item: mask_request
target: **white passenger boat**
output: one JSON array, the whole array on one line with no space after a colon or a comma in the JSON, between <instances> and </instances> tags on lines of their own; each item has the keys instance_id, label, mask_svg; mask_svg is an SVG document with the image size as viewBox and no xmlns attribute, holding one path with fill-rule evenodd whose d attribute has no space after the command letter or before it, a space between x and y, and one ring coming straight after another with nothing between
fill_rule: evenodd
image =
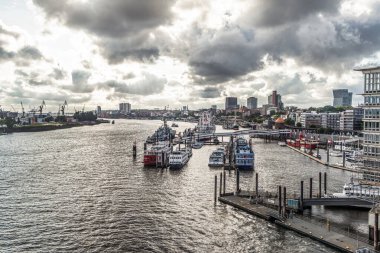
<instances>
[{"instance_id":1,"label":"white passenger boat","mask_svg":"<svg viewBox=\"0 0 380 253\"><path fill-rule=\"evenodd\" d=\"M380 186L373 185L367 184L360 182L354 182L353 178L351 178L351 181L343 186L343 191L340 193L334 193L333 196L336 197L357 197L368 198L379 197L380 195Z\"/></svg>"},{"instance_id":2,"label":"white passenger boat","mask_svg":"<svg viewBox=\"0 0 380 253\"><path fill-rule=\"evenodd\" d=\"M222 148L218 148L217 150L213 151L211 155L210 156L208 166L211 167L220 167L224 166L224 158L225 154L224 153L224 149Z\"/></svg>"},{"instance_id":3,"label":"white passenger boat","mask_svg":"<svg viewBox=\"0 0 380 253\"><path fill-rule=\"evenodd\" d=\"M286 146L286 143L281 141L279 141L278 144L279 146L284 147Z\"/></svg>"},{"instance_id":4,"label":"white passenger boat","mask_svg":"<svg viewBox=\"0 0 380 253\"><path fill-rule=\"evenodd\" d=\"M184 166L186 165L189 160L189 153L185 151L181 150L177 150L179 151L173 151L169 156L169 165L170 169L180 169Z\"/></svg>"}]
</instances>

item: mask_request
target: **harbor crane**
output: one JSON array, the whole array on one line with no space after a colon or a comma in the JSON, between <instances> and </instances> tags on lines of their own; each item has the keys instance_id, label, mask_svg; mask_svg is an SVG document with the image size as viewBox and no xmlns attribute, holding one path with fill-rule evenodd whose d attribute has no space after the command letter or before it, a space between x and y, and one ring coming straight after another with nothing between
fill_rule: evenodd
<instances>
[{"instance_id":1,"label":"harbor crane","mask_svg":"<svg viewBox=\"0 0 380 253\"><path fill-rule=\"evenodd\" d=\"M46 107L45 101L43 99L42 103L38 108L38 110L41 116L44 107Z\"/></svg>"},{"instance_id":2,"label":"harbor crane","mask_svg":"<svg viewBox=\"0 0 380 253\"><path fill-rule=\"evenodd\" d=\"M25 112L24 107L22 101L21 102L22 116L22 118L25 118Z\"/></svg>"},{"instance_id":3,"label":"harbor crane","mask_svg":"<svg viewBox=\"0 0 380 253\"><path fill-rule=\"evenodd\" d=\"M64 115L67 104L67 101L65 100L63 104L63 105L60 106L58 114L60 112L61 112L63 117Z\"/></svg>"}]
</instances>

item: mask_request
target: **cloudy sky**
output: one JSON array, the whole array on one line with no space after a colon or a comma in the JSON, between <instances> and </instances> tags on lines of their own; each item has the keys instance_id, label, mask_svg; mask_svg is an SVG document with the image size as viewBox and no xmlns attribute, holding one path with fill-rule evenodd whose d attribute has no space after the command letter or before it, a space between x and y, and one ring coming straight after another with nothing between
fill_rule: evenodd
<instances>
[{"instance_id":1,"label":"cloudy sky","mask_svg":"<svg viewBox=\"0 0 380 253\"><path fill-rule=\"evenodd\" d=\"M362 74L351 70L355 66L380 62L380 2L375 0L224 0L222 5L220 0L25 0L0 0L0 105L9 110L11 105L19 111L21 100L27 108L35 108L45 99L49 111L58 111L58 105L67 100L70 109L79 108L93 109L97 104L106 109L116 108L119 102L130 102L133 108L151 108L169 106L174 109L184 105L194 108L210 107L213 103L223 108L225 96L238 96L240 104L245 104L246 98L252 96L258 97L260 105L267 102L267 97L274 88L282 95L284 104L305 107L332 104L332 88L347 88L357 94L362 92ZM362 101L361 96L354 96L354 105Z\"/></svg>"}]
</instances>

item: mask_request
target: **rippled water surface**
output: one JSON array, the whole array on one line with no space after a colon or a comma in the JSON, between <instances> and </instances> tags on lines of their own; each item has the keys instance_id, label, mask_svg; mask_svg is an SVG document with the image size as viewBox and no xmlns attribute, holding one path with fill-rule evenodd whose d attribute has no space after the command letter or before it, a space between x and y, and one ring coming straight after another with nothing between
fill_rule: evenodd
<instances>
[{"instance_id":1,"label":"rippled water surface","mask_svg":"<svg viewBox=\"0 0 380 253\"><path fill-rule=\"evenodd\" d=\"M185 168L175 171L143 167L142 143L162 123L158 121L117 120L114 125L109 124L35 133L18 133L0 137L0 252L335 252L330 248L220 203L214 206L213 199L214 176L222 171L208 168L207 164L208 158L215 146L205 146L199 150L193 150L193 156ZM299 180L315 177L315 187L319 171L328 172L329 192L340 191L342 184L348 180L350 173L324 167L287 148L282 148L275 144L267 144L255 139L256 169L260 178L260 188L273 192L279 184L287 186L288 192L299 191ZM313 208L312 215L326 216L337 222L344 222L365 231L366 210L351 212L331 209ZM242 173L242 189L253 189L252 173ZM233 191L235 175L227 173L227 189ZM139 143L137 160L132 159L132 146L135 139ZM178 132L195 125L179 122Z\"/></svg>"}]
</instances>

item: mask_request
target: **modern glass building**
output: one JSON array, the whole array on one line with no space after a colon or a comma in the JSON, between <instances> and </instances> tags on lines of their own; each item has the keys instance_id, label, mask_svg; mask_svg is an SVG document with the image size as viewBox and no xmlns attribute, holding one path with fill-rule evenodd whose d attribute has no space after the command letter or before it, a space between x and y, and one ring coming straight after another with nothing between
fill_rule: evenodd
<instances>
[{"instance_id":1,"label":"modern glass building","mask_svg":"<svg viewBox=\"0 0 380 253\"><path fill-rule=\"evenodd\" d=\"M247 108L250 109L257 109L257 98L255 97L249 97L247 100Z\"/></svg>"},{"instance_id":2,"label":"modern glass building","mask_svg":"<svg viewBox=\"0 0 380 253\"><path fill-rule=\"evenodd\" d=\"M231 109L235 109L239 108L237 102L237 97L226 97L225 104L225 108L226 110Z\"/></svg>"},{"instance_id":3,"label":"modern glass building","mask_svg":"<svg viewBox=\"0 0 380 253\"><path fill-rule=\"evenodd\" d=\"M352 92L348 92L348 89L334 89L333 92L334 99L333 101L333 105L334 107L341 106L351 106L352 104Z\"/></svg>"},{"instance_id":4,"label":"modern glass building","mask_svg":"<svg viewBox=\"0 0 380 253\"><path fill-rule=\"evenodd\" d=\"M366 67L354 69L357 71L361 71L364 75L364 93L362 94L364 97L364 103L363 107L364 111L363 122L363 134L364 140L363 144L364 152L363 163L364 161L363 172L363 179L374 182L380 182L380 65L375 67Z\"/></svg>"}]
</instances>

